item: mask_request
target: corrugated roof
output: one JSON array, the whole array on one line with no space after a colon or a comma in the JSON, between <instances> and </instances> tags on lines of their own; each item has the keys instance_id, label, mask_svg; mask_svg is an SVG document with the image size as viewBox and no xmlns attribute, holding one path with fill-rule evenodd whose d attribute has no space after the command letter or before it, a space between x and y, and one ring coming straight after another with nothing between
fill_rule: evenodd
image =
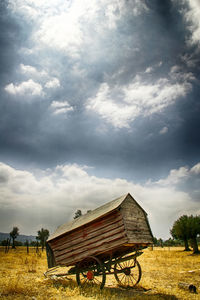
<instances>
[{"instance_id":1,"label":"corrugated roof","mask_svg":"<svg viewBox=\"0 0 200 300\"><path fill-rule=\"evenodd\" d=\"M64 224L58 227L56 231L49 237L48 241L53 240L53 239L62 235L77 228L82 226L95 220L102 216L103 216L112 211L118 208L126 198L126 197L131 194L126 194L97 208L92 211L77 218L70 222Z\"/></svg>"}]
</instances>

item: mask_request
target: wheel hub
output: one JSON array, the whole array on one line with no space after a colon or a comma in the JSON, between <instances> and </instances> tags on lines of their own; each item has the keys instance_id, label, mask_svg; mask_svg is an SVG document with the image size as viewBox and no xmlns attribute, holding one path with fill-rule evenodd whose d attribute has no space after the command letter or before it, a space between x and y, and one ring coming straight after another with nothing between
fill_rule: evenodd
<instances>
[{"instance_id":1,"label":"wheel hub","mask_svg":"<svg viewBox=\"0 0 200 300\"><path fill-rule=\"evenodd\" d=\"M87 274L87 279L89 280L93 280L94 276L93 272L92 271L88 271Z\"/></svg>"},{"instance_id":2,"label":"wheel hub","mask_svg":"<svg viewBox=\"0 0 200 300\"><path fill-rule=\"evenodd\" d=\"M131 274L131 269L129 268L125 268L124 270L124 274L128 276L129 275Z\"/></svg>"}]
</instances>

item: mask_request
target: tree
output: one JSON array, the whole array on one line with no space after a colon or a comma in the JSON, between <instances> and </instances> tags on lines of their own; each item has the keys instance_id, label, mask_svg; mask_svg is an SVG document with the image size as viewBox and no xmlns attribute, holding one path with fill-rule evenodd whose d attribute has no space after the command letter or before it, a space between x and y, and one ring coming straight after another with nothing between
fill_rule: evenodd
<instances>
[{"instance_id":1,"label":"tree","mask_svg":"<svg viewBox=\"0 0 200 300\"><path fill-rule=\"evenodd\" d=\"M155 237L153 237L153 244L154 246L158 246L158 239Z\"/></svg>"},{"instance_id":2,"label":"tree","mask_svg":"<svg viewBox=\"0 0 200 300\"><path fill-rule=\"evenodd\" d=\"M189 230L188 221L189 217L186 215L184 215L182 216L174 222L172 229L171 228L170 232L173 238L183 240L184 242L185 247L184 251L190 251L189 244L188 245L189 234Z\"/></svg>"},{"instance_id":3,"label":"tree","mask_svg":"<svg viewBox=\"0 0 200 300\"><path fill-rule=\"evenodd\" d=\"M163 242L162 238L159 238L158 241L158 245L163 248Z\"/></svg>"},{"instance_id":4,"label":"tree","mask_svg":"<svg viewBox=\"0 0 200 300\"><path fill-rule=\"evenodd\" d=\"M42 252L43 251L47 240L49 236L49 231L48 229L40 228L42 229L37 232L38 233L37 240L39 240L41 244L42 248Z\"/></svg>"},{"instance_id":5,"label":"tree","mask_svg":"<svg viewBox=\"0 0 200 300\"><path fill-rule=\"evenodd\" d=\"M79 208L75 213L74 219L78 218L78 217L82 216L82 212Z\"/></svg>"},{"instance_id":6,"label":"tree","mask_svg":"<svg viewBox=\"0 0 200 300\"><path fill-rule=\"evenodd\" d=\"M197 235L200 234L200 216L194 216L192 215L188 217L188 221L189 235L190 240L191 244L191 246L193 249L193 254L195 254L199 253L198 245L197 240Z\"/></svg>"},{"instance_id":7,"label":"tree","mask_svg":"<svg viewBox=\"0 0 200 300\"><path fill-rule=\"evenodd\" d=\"M199 253L198 245L197 240L197 235L200 234L200 216L195 216L191 215L191 216L184 215L179 218L179 219L175 221L173 226L171 230L171 235L172 233L173 238L177 239L178 238L184 241L185 247L185 251L189 251L190 249L189 250L188 240L189 240L193 249L193 254Z\"/></svg>"},{"instance_id":8,"label":"tree","mask_svg":"<svg viewBox=\"0 0 200 300\"><path fill-rule=\"evenodd\" d=\"M17 248L15 246L15 240L19 234L19 230L18 227L13 227L13 229L10 233L10 237L12 238L12 249L13 249Z\"/></svg>"}]
</instances>

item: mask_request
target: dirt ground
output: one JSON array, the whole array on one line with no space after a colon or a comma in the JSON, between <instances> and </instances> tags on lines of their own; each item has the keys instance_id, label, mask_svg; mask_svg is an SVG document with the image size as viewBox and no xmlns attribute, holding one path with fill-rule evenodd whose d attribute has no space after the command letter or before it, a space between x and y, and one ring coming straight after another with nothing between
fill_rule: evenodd
<instances>
[{"instance_id":1,"label":"dirt ground","mask_svg":"<svg viewBox=\"0 0 200 300\"><path fill-rule=\"evenodd\" d=\"M32 247L27 255L25 247L19 247L15 250L11 250L5 255L3 247L0 247L0 299L29 299L33 300L50 299L54 300L61 299L86 300L95 299L110 300L119 299L121 300L134 299L148 300L153 299L192 299L200 299L200 255L194 255L190 252L184 252L182 248L153 248L155 250L145 249L138 260L142 268L142 277L137 287L133 289L124 289L119 287L113 275L107 275L104 289L101 291L96 287L87 286L83 289L78 287L73 275L58 278L52 275L50 278L44 276L44 272L47 270L46 253L40 251L38 255ZM187 284L195 285L197 289L197 293L190 293L187 288ZM62 272L67 271L64 268Z\"/></svg>"}]
</instances>

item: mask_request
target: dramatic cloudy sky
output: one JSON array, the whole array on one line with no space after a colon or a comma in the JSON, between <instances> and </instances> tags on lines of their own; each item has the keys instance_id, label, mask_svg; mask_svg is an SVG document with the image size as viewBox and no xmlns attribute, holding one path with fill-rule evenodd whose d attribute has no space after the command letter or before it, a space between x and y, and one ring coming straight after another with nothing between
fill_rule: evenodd
<instances>
[{"instance_id":1,"label":"dramatic cloudy sky","mask_svg":"<svg viewBox=\"0 0 200 300\"><path fill-rule=\"evenodd\" d=\"M200 139L199 135L200 121L200 0L18 0L1 0L0 5L0 165L0 231L9 232L15 224L23 234L35 234L42 226L53 231L59 225L71 219L78 208L85 212L126 193L130 192L147 212L154 236L165 238L169 237L169 230L176 218L183 214L200 214Z\"/></svg>"}]
</instances>

